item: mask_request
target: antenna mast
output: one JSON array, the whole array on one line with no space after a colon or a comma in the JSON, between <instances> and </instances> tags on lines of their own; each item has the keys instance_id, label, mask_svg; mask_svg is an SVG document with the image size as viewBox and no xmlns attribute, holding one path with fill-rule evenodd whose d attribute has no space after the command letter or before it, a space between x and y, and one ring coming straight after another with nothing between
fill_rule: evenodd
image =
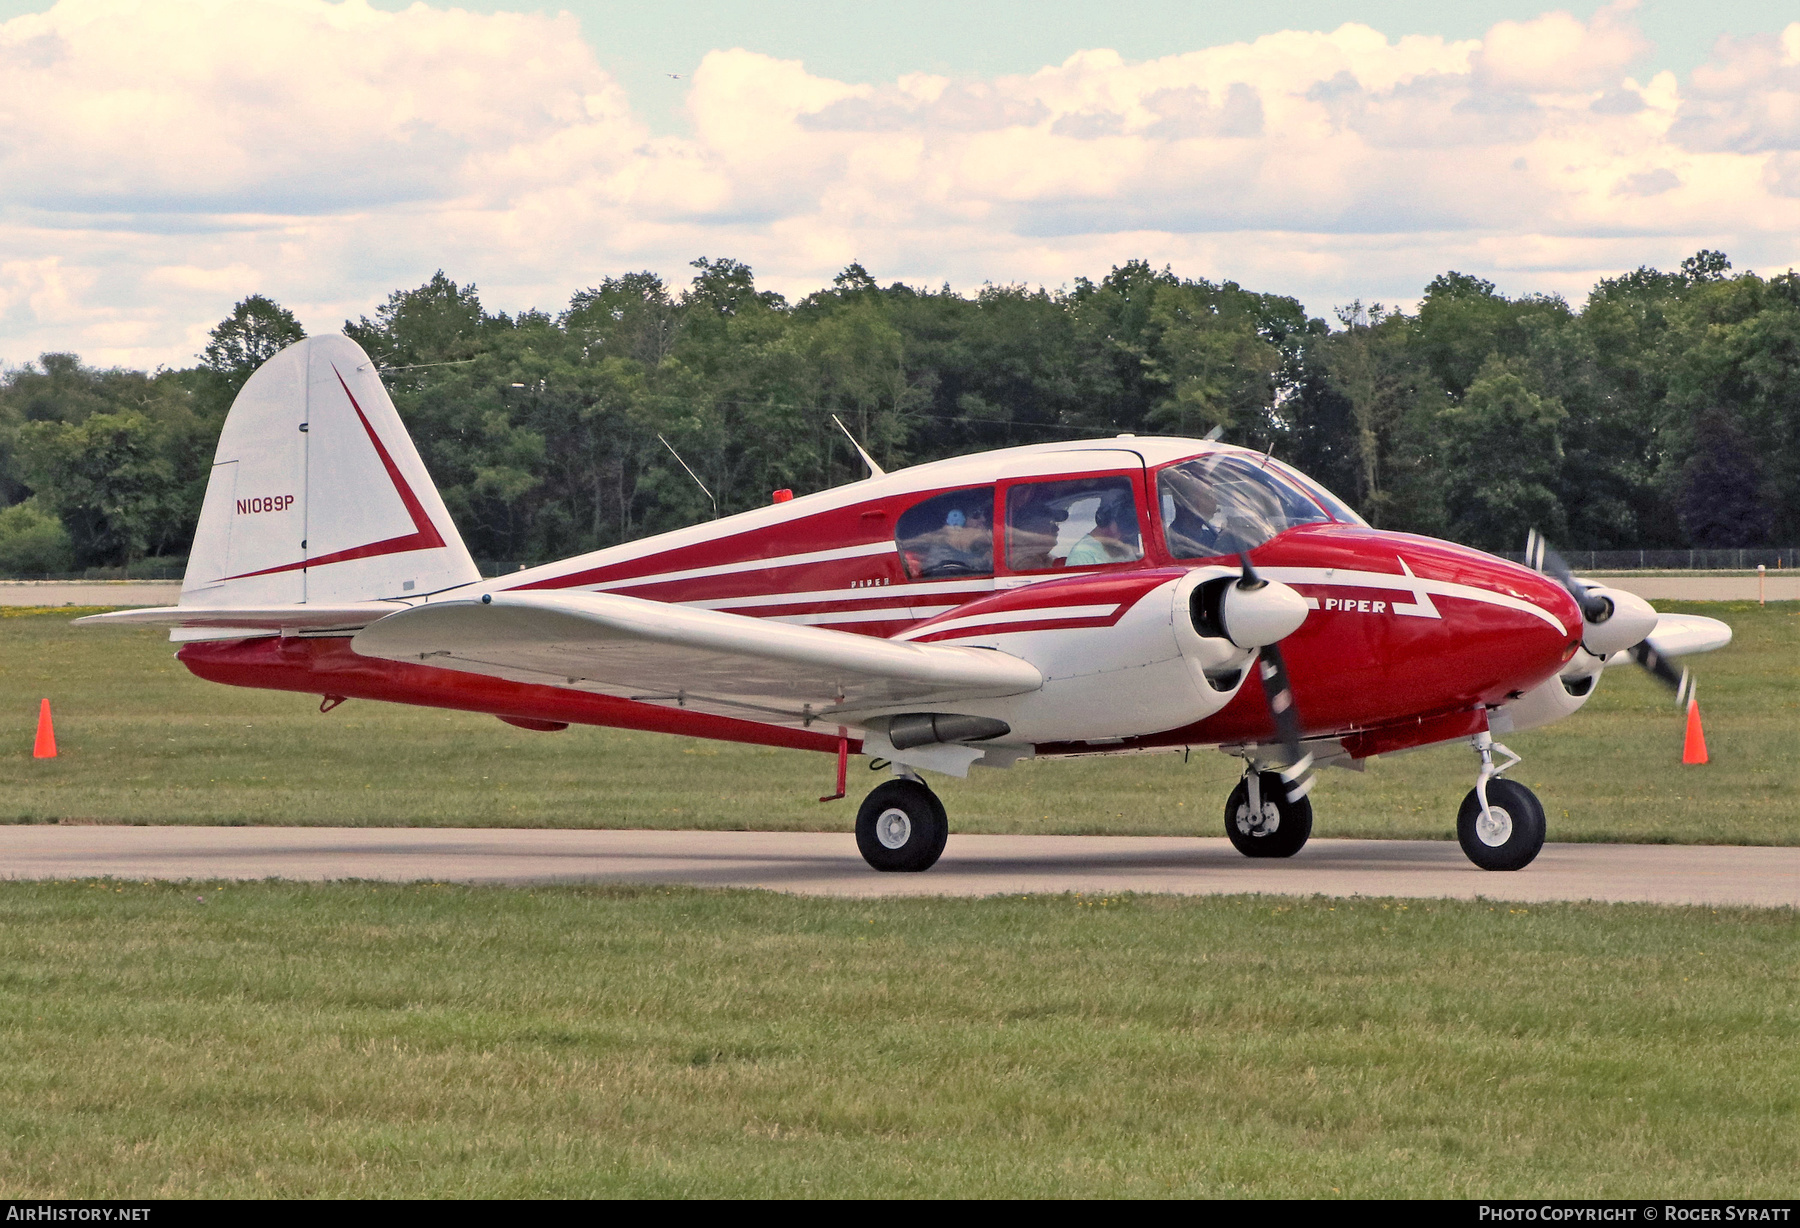
<instances>
[{"instance_id":1,"label":"antenna mast","mask_svg":"<svg viewBox=\"0 0 1800 1228\"><path fill-rule=\"evenodd\" d=\"M885 476L885 470L881 467L875 461L834 412L831 416L834 422L849 440L869 469L871 478Z\"/></svg>"},{"instance_id":2,"label":"antenna mast","mask_svg":"<svg viewBox=\"0 0 1800 1228\"><path fill-rule=\"evenodd\" d=\"M659 432L657 437L690 477L708 498L712 505L714 518L718 517L718 509L716 499L692 468L691 469L668 440Z\"/></svg>"}]
</instances>

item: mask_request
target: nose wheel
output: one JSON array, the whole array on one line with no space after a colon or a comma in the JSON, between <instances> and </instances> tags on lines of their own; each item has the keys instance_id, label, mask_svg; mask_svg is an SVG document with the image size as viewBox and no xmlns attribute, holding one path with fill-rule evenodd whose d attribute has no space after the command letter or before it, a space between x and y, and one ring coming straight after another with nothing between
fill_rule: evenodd
<instances>
[{"instance_id":1,"label":"nose wheel","mask_svg":"<svg viewBox=\"0 0 1800 1228\"><path fill-rule=\"evenodd\" d=\"M1473 746L1483 762L1476 786L1465 797L1458 812L1457 831L1459 844L1473 863L1484 870L1507 871L1522 869L1533 861L1545 842L1547 826L1543 807L1531 790L1514 781L1497 777L1496 772L1517 763L1519 757L1484 733L1473 738ZM1493 762L1493 751L1507 755L1510 761L1497 769Z\"/></svg>"},{"instance_id":2,"label":"nose wheel","mask_svg":"<svg viewBox=\"0 0 1800 1228\"><path fill-rule=\"evenodd\" d=\"M922 781L901 777L878 786L863 801L856 821L856 837L859 850L870 867L883 872L921 872L933 866L946 846L948 831L947 815L940 800Z\"/></svg>"},{"instance_id":3,"label":"nose wheel","mask_svg":"<svg viewBox=\"0 0 1800 1228\"><path fill-rule=\"evenodd\" d=\"M1229 796L1225 809L1226 832L1236 850L1250 857L1291 857L1304 846L1311 834L1313 817L1310 799L1303 794L1295 800L1288 800L1292 787L1279 773L1247 771Z\"/></svg>"}]
</instances>

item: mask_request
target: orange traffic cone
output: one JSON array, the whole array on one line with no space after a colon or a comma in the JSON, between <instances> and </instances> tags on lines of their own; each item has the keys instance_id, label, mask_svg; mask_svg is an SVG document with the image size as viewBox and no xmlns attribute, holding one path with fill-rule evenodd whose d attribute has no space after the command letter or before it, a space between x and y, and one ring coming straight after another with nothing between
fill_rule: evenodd
<instances>
[{"instance_id":1,"label":"orange traffic cone","mask_svg":"<svg viewBox=\"0 0 1800 1228\"><path fill-rule=\"evenodd\" d=\"M33 757L38 759L53 758L57 756L57 752L49 702L45 697L41 702L33 753Z\"/></svg>"},{"instance_id":2,"label":"orange traffic cone","mask_svg":"<svg viewBox=\"0 0 1800 1228\"><path fill-rule=\"evenodd\" d=\"M1706 764L1709 760L1696 698L1689 698L1686 730L1682 760L1683 764Z\"/></svg>"}]
</instances>

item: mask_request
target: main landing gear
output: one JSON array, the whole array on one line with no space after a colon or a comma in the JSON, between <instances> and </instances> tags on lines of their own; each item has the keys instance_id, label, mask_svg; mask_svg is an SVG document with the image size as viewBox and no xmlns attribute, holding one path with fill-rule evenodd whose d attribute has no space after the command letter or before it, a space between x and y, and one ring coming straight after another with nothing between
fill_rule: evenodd
<instances>
[{"instance_id":1,"label":"main landing gear","mask_svg":"<svg viewBox=\"0 0 1800 1228\"><path fill-rule=\"evenodd\" d=\"M921 872L933 866L945 848L948 834L947 814L939 798L917 777L906 775L881 784L866 797L859 810L856 825L857 846L869 865L880 872Z\"/></svg>"},{"instance_id":2,"label":"main landing gear","mask_svg":"<svg viewBox=\"0 0 1800 1228\"><path fill-rule=\"evenodd\" d=\"M1523 869L1535 859L1545 842L1546 824L1543 808L1533 793L1523 785L1498 775L1520 761L1519 757L1484 731L1470 739L1482 762L1476 785L1463 800L1457 818L1457 837L1464 852L1475 865L1485 870L1506 871ZM1310 837L1313 815L1309 799L1279 773L1248 767L1228 799L1225 810L1225 830L1235 848L1248 857L1290 857L1300 851ZM1506 759L1497 767L1493 759L1496 750Z\"/></svg>"},{"instance_id":3,"label":"main landing gear","mask_svg":"<svg viewBox=\"0 0 1800 1228\"><path fill-rule=\"evenodd\" d=\"M1310 799L1303 793L1292 799L1293 786L1276 771L1257 771L1248 765L1243 776L1228 798L1225 809L1226 833L1236 849L1248 857L1292 857L1305 845L1311 834L1313 817Z\"/></svg>"},{"instance_id":4,"label":"main landing gear","mask_svg":"<svg viewBox=\"0 0 1800 1228\"><path fill-rule=\"evenodd\" d=\"M1457 837L1464 852L1478 868L1497 871L1519 870L1533 862L1547 836L1544 809L1529 788L1498 775L1521 759L1485 731L1470 740L1482 763L1475 786L1463 800L1457 818ZM924 782L909 772L877 786L864 800L857 815L856 836L859 849L870 867L883 872L922 872L934 866L947 843L948 823L944 805ZM1225 829L1234 847L1250 858L1286 858L1300 852L1311 835L1313 820L1308 774L1290 769L1291 781L1278 771L1262 771L1248 765L1225 806ZM1496 767L1494 751L1506 758Z\"/></svg>"}]
</instances>

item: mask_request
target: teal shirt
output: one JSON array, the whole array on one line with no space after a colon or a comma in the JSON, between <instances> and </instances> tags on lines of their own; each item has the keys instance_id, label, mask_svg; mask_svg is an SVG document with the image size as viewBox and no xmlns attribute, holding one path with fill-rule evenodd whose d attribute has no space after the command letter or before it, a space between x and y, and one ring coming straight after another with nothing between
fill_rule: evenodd
<instances>
[{"instance_id":1,"label":"teal shirt","mask_svg":"<svg viewBox=\"0 0 1800 1228\"><path fill-rule=\"evenodd\" d=\"M1090 534L1078 541L1067 556L1066 565L1071 566L1097 565L1128 559L1135 556L1130 553L1116 554L1101 540Z\"/></svg>"}]
</instances>

